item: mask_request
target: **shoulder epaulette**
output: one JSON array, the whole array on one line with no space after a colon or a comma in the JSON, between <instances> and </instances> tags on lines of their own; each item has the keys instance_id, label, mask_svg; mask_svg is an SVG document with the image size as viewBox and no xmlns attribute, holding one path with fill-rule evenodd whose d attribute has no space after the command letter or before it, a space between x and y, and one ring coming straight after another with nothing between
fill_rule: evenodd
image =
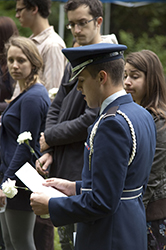
<instances>
[{"instance_id":1,"label":"shoulder epaulette","mask_svg":"<svg viewBox=\"0 0 166 250\"><path fill-rule=\"evenodd\" d=\"M89 141L90 145L89 162L89 171L91 167L91 157L93 153L93 141L97 131L99 124L101 120L106 118L107 117L111 116L115 116L116 114L117 113L122 116L123 116L127 123L128 123L132 139L133 144L132 151L128 164L128 167L131 164L135 156L136 152L136 137L133 125L129 118L126 114L119 110L118 109L119 106L113 106L115 107L111 107L106 113L101 115L98 120L93 127L90 136Z\"/></svg>"},{"instance_id":2,"label":"shoulder epaulette","mask_svg":"<svg viewBox=\"0 0 166 250\"><path fill-rule=\"evenodd\" d=\"M119 106L115 106L111 107L104 115L104 119L105 118L109 116L115 116Z\"/></svg>"}]
</instances>

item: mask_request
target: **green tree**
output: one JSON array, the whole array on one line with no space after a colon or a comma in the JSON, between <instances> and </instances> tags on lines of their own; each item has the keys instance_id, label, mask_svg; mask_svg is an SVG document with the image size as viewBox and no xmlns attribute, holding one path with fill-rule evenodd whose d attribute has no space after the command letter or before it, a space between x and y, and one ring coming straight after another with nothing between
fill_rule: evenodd
<instances>
[{"instance_id":1,"label":"green tree","mask_svg":"<svg viewBox=\"0 0 166 250\"><path fill-rule=\"evenodd\" d=\"M166 10L166 3L155 3L153 4L149 4L141 7L131 8L119 6L115 4L111 4L111 28L110 33L115 33L118 39L119 43L125 44L128 48L125 53L125 55L131 52L138 51L144 49L148 49L154 51L159 57L162 63L164 71L166 75L166 41L165 31L166 15L165 16Z\"/></svg>"},{"instance_id":2,"label":"green tree","mask_svg":"<svg viewBox=\"0 0 166 250\"><path fill-rule=\"evenodd\" d=\"M29 28L22 28L19 21L15 16L15 10L16 2L14 1L10 1L10 0L8 1L0 1L0 16L7 16L13 19L15 22L19 31L19 34L23 36L27 36L26 37L30 36L31 32Z\"/></svg>"},{"instance_id":3,"label":"green tree","mask_svg":"<svg viewBox=\"0 0 166 250\"><path fill-rule=\"evenodd\" d=\"M110 4L111 16L109 21L110 23L110 33L114 33L117 37L120 44L121 43L127 45L128 49L125 53L126 56L130 52L132 52L144 49L149 49L155 52L159 57L163 65L165 73L166 75L166 37L165 32L166 14L166 3L160 3L156 3L150 4L144 6L138 7L127 7L121 6L114 4ZM18 28L20 35L28 37L31 35L31 30L28 28L22 28L18 20L15 16L15 8L16 2L13 0L0 1L0 15L5 15L11 17L15 22ZM59 8L60 2L52 2L51 15L50 13L49 20L50 24L54 26L56 32L58 32L59 18ZM72 40L73 38L69 30L65 29L64 40L67 46L68 47L72 45ZM67 23L67 17L65 17L65 23Z\"/></svg>"}]
</instances>

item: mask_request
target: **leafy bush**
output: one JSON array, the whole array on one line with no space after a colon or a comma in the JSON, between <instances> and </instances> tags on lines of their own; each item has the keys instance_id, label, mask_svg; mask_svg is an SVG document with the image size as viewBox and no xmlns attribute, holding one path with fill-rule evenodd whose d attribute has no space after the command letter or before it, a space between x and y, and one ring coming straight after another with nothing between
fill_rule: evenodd
<instances>
[{"instance_id":1,"label":"leafy bush","mask_svg":"<svg viewBox=\"0 0 166 250\"><path fill-rule=\"evenodd\" d=\"M125 53L125 55L126 55L131 52L139 51L144 49L151 50L155 53L157 54L161 61L164 69L165 74L166 76L166 39L164 35L156 35L153 37L149 37L147 33L143 33L139 38L134 38L134 35L131 33L125 32L124 30L120 30L119 33L119 41L121 44L125 44L128 48Z\"/></svg>"}]
</instances>

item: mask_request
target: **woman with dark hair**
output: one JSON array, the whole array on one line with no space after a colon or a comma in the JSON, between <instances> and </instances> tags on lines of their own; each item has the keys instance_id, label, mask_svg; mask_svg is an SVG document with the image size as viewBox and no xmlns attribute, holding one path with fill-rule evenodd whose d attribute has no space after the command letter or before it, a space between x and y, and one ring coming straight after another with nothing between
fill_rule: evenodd
<instances>
[{"instance_id":1,"label":"woman with dark hair","mask_svg":"<svg viewBox=\"0 0 166 250\"><path fill-rule=\"evenodd\" d=\"M4 45L8 40L11 36L15 35L15 36L19 34L18 31L17 27L14 21L10 18L6 16L0 16L0 60L0 114L3 112L7 105L8 104L4 101L7 99L10 99L12 96L14 88L14 81L11 77L8 71L7 67L6 56L4 53Z\"/></svg>"},{"instance_id":2,"label":"woman with dark hair","mask_svg":"<svg viewBox=\"0 0 166 250\"><path fill-rule=\"evenodd\" d=\"M11 98L14 90L15 81L12 79L8 71L7 67L6 56L4 52L4 45L12 35L18 35L18 33L19 33L15 23L12 19L6 16L0 16L0 62L0 115L1 117L1 113L4 111L8 104L7 103L5 100ZM0 229L0 246L2 250L6 248L4 248L4 243L1 234L1 227ZM1 162L1 158L0 160Z\"/></svg>"},{"instance_id":3,"label":"woman with dark hair","mask_svg":"<svg viewBox=\"0 0 166 250\"><path fill-rule=\"evenodd\" d=\"M10 102L8 106L2 115L1 140L1 154L2 162L0 166L0 171L3 176L2 185L9 178L12 180L16 180L16 186L24 187L23 183L16 178L15 172L27 162L28 162L35 167L35 163L36 157L31 152L27 144L25 143L21 144L17 143L17 139L20 134L26 131L30 132L32 136L32 140L30 141L30 145L35 151L38 156L40 156L40 151L39 140L40 134L44 129L46 116L50 103L50 99L47 90L40 81L38 73L42 67L43 63L42 59L35 44L29 38L19 37L12 37L5 46L7 55L7 64L11 77L18 82L21 92L19 96L12 100ZM31 208L29 200L30 192L24 189L18 189L18 194L12 199L7 198L7 204L6 211L0 215L4 240L6 249L25 250L35 250L35 247L33 234L36 217ZM0 188L0 207L4 205L6 198L4 193Z\"/></svg>"},{"instance_id":4,"label":"woman with dark hair","mask_svg":"<svg viewBox=\"0 0 166 250\"><path fill-rule=\"evenodd\" d=\"M154 159L146 191L143 198L144 203L146 211L147 221L148 247L149 250L161 250L166 249L166 233L165 235L166 227L166 158L166 85L165 78L162 65L158 57L154 52L147 50L142 50L142 51L129 54L126 59L125 70L125 74L124 87L127 93L131 93L132 96L135 102L147 109L152 115L154 119L156 126L157 133L156 150Z\"/></svg>"}]
</instances>

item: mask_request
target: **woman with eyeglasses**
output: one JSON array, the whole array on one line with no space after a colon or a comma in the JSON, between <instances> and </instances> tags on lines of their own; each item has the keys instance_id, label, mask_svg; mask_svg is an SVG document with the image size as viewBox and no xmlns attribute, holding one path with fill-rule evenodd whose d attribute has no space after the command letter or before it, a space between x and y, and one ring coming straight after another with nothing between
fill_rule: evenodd
<instances>
[{"instance_id":1,"label":"woman with eyeglasses","mask_svg":"<svg viewBox=\"0 0 166 250\"><path fill-rule=\"evenodd\" d=\"M144 204L146 209L147 225L148 246L148 250L161 250L166 249L166 177L166 85L165 78L162 65L157 55L153 52L149 50L143 50L141 51L132 53L127 56L126 61L125 68L125 72L124 87L127 93L131 93L132 96L135 102L147 109L152 115L154 119L156 127L157 133L156 150L146 191L143 198Z\"/></svg>"}]
</instances>

